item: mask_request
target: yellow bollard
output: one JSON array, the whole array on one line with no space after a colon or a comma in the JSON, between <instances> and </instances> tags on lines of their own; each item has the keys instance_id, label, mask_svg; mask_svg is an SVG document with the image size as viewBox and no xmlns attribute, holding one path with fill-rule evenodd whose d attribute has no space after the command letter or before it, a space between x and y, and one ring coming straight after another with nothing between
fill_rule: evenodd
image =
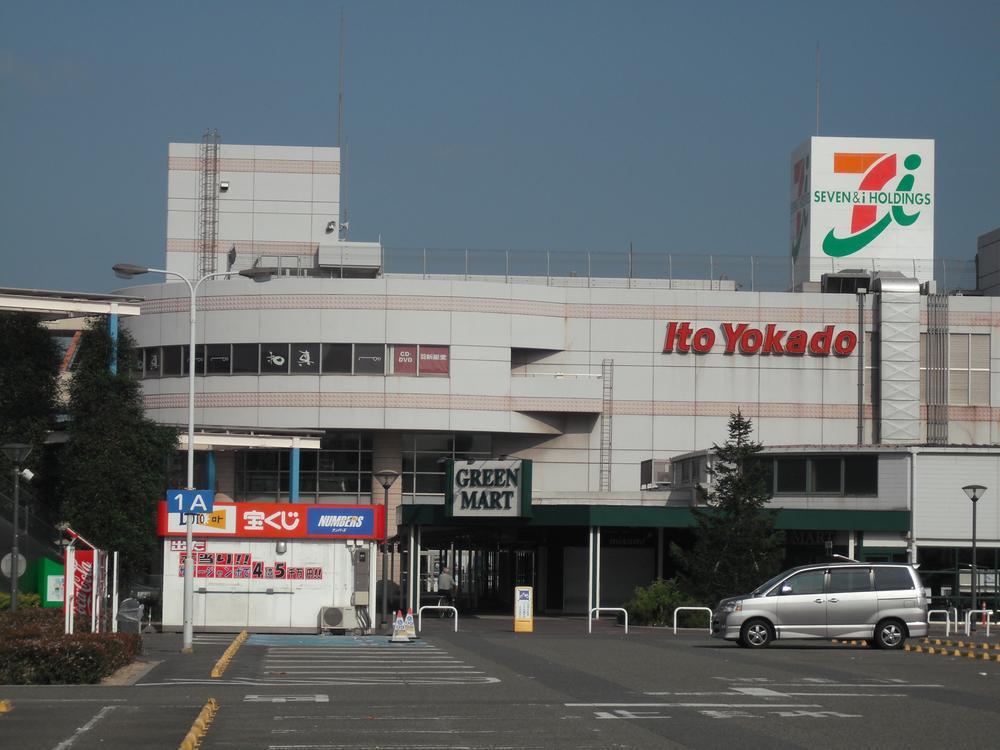
<instances>
[{"instance_id":1,"label":"yellow bollard","mask_svg":"<svg viewBox=\"0 0 1000 750\"><path fill-rule=\"evenodd\" d=\"M923 650L921 645L920 647L919 643L914 649L914 652L919 653L923 653Z\"/></svg>"},{"instance_id":2,"label":"yellow bollard","mask_svg":"<svg viewBox=\"0 0 1000 750\"><path fill-rule=\"evenodd\" d=\"M953 653L952 655L956 657L961 657L961 652L956 648Z\"/></svg>"},{"instance_id":3,"label":"yellow bollard","mask_svg":"<svg viewBox=\"0 0 1000 750\"><path fill-rule=\"evenodd\" d=\"M928 654L935 654L936 652L934 647L932 646L930 646L927 651Z\"/></svg>"},{"instance_id":4,"label":"yellow bollard","mask_svg":"<svg viewBox=\"0 0 1000 750\"><path fill-rule=\"evenodd\" d=\"M907 652L911 651L911 647L909 643L906 643L904 646L904 651Z\"/></svg>"}]
</instances>

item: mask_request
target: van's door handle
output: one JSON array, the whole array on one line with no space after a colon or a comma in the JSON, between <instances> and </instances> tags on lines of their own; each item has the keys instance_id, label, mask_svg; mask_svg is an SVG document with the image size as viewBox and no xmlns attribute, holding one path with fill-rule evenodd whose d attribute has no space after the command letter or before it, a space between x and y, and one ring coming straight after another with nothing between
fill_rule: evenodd
<instances>
[{"instance_id":1,"label":"van's door handle","mask_svg":"<svg viewBox=\"0 0 1000 750\"><path fill-rule=\"evenodd\" d=\"M822 598L818 598L813 601L816 603L823 603L824 600Z\"/></svg>"},{"instance_id":2,"label":"van's door handle","mask_svg":"<svg viewBox=\"0 0 1000 750\"><path fill-rule=\"evenodd\" d=\"M839 599L835 597L832 597L828 599L829 602L833 602L835 603L839 601Z\"/></svg>"}]
</instances>

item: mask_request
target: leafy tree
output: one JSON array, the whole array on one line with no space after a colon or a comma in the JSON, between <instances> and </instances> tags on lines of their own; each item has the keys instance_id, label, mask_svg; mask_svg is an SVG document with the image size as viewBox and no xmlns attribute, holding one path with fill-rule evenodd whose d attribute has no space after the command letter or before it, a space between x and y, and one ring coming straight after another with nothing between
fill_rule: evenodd
<instances>
[{"instance_id":1,"label":"leafy tree","mask_svg":"<svg viewBox=\"0 0 1000 750\"><path fill-rule=\"evenodd\" d=\"M22 313L0 313L0 341L4 341L4 352L0 362L0 444L15 442L30 444L39 450L48 431L55 408L60 360L58 347L47 330L39 325L38 316Z\"/></svg>"},{"instance_id":2,"label":"leafy tree","mask_svg":"<svg viewBox=\"0 0 1000 750\"><path fill-rule=\"evenodd\" d=\"M77 368L70 386L69 417L69 439L62 456L60 492L63 499L63 516L75 530L103 549L119 551L124 589L149 569L156 553L155 509L167 486L168 466L177 444L176 430L150 421L143 413L140 385L133 375L137 352L128 332L120 332L118 344L118 374L112 375L109 369L112 347L106 318L89 326L82 336Z\"/></svg>"},{"instance_id":3,"label":"leafy tree","mask_svg":"<svg viewBox=\"0 0 1000 750\"><path fill-rule=\"evenodd\" d=\"M696 521L694 547L686 553L675 546L673 552L680 562L682 587L711 606L722 597L748 592L778 572L783 558L783 533L774 529L777 512L766 507L770 497L765 463L757 458L763 446L752 440L753 422L738 412L730 415L728 440L722 445L714 444L715 461L711 471L715 491L704 494L708 507L691 509Z\"/></svg>"}]
</instances>

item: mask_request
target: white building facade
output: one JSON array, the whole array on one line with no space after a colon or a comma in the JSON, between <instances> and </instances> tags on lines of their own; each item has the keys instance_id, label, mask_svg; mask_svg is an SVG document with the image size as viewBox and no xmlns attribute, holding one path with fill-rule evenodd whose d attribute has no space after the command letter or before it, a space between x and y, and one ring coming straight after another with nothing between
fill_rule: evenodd
<instances>
[{"instance_id":1,"label":"white building facade","mask_svg":"<svg viewBox=\"0 0 1000 750\"><path fill-rule=\"evenodd\" d=\"M195 419L200 431L318 435L320 450L199 450L198 481L234 502L378 506L385 498L374 472L388 469L401 475L388 489L389 574L400 602L413 605L429 595L437 567L447 562L458 571L461 607L506 610L516 584L533 585L539 611L577 613L595 605L620 606L639 585L673 572L666 545L688 541L695 484L710 484L708 448L726 440L729 416L738 410L750 418L774 465L774 504L787 534L789 563L812 561L833 553L868 559L909 559L925 563L935 596L957 598L967 591L971 508L960 487L973 482L993 488L979 504L980 589L996 593L1000 527L1000 351L996 297L933 295L934 285L886 270L853 274L849 284L817 283L813 292L744 292L732 281L636 277L625 277L511 273L509 254L495 258L494 273L469 273L468 257L434 273L412 267L395 272L379 244L346 242L339 216L338 150L220 145L211 184L219 186L211 261L199 225L205 216L198 145L171 145L166 269L192 277L253 266L281 269L269 283L225 277L204 282L198 295ZM182 425L188 420L188 287L168 282L129 287L128 294L144 298L141 315L126 324L144 354L142 376L147 414L160 422ZM446 472L465 461L530 461L530 513L514 518L455 518L445 510ZM163 575L177 575L172 557Z\"/></svg>"}]
</instances>

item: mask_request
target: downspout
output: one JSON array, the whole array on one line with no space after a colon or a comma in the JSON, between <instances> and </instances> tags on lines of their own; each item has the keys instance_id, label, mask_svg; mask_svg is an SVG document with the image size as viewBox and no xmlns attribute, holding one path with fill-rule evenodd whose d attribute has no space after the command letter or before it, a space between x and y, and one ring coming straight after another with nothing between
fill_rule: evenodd
<instances>
[{"instance_id":1,"label":"downspout","mask_svg":"<svg viewBox=\"0 0 1000 750\"><path fill-rule=\"evenodd\" d=\"M907 542L907 551L910 564L915 564L917 555L916 541L914 534L914 504L915 494L914 490L915 468L915 461L917 453L917 449L911 447L908 452L909 456L909 514L910 518L909 523L909 530Z\"/></svg>"}]
</instances>

